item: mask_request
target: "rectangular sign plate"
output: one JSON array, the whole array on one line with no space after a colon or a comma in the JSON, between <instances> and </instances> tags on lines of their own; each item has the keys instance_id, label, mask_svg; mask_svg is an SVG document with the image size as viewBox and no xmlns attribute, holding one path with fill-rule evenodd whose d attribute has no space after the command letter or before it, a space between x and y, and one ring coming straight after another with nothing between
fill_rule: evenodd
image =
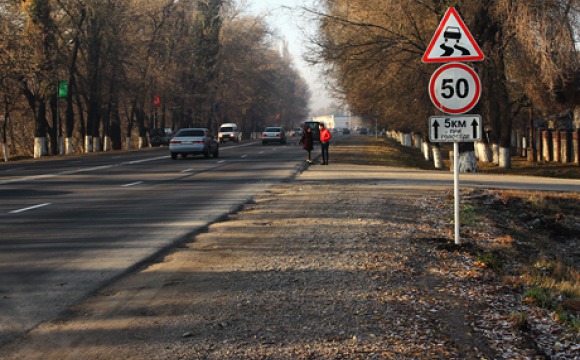
<instances>
[{"instance_id":1,"label":"rectangular sign plate","mask_svg":"<svg viewBox=\"0 0 580 360\"><path fill-rule=\"evenodd\" d=\"M482 123L480 115L463 115L459 116L431 116L429 119L429 140L432 142L468 142L481 141L482 137Z\"/></svg>"}]
</instances>

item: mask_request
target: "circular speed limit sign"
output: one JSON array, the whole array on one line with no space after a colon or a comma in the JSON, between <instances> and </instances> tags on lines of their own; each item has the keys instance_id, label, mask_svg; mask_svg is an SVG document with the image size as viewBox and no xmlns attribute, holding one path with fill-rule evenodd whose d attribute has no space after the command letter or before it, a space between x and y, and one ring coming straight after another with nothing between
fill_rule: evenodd
<instances>
[{"instance_id":1,"label":"circular speed limit sign","mask_svg":"<svg viewBox=\"0 0 580 360\"><path fill-rule=\"evenodd\" d=\"M452 62L439 67L431 77L429 84L429 94L432 101L435 106L444 113L453 114L462 114L472 109L477 103L481 95L481 83L479 78L475 71L470 67L462 63Z\"/></svg>"}]
</instances>

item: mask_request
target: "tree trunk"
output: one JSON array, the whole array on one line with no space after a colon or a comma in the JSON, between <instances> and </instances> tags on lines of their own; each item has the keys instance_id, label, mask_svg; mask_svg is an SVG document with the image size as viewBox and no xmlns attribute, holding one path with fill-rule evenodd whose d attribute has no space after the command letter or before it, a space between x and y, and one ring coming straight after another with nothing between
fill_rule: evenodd
<instances>
[{"instance_id":1,"label":"tree trunk","mask_svg":"<svg viewBox=\"0 0 580 360\"><path fill-rule=\"evenodd\" d=\"M489 146L486 142L482 141L480 142L476 142L475 145L477 149L477 153L478 155L479 161L483 162L488 163L492 161L491 152L491 150Z\"/></svg>"},{"instance_id":2,"label":"tree trunk","mask_svg":"<svg viewBox=\"0 0 580 360\"><path fill-rule=\"evenodd\" d=\"M10 120L9 103L10 103L9 98L6 94L4 100L4 118L2 124L1 137L2 149L5 163L9 161L9 156L7 146L7 129L8 121Z\"/></svg>"},{"instance_id":3,"label":"tree trunk","mask_svg":"<svg viewBox=\"0 0 580 360\"><path fill-rule=\"evenodd\" d=\"M424 157L426 161L428 161L430 160L429 143L425 141L422 144L422 152Z\"/></svg>"},{"instance_id":4,"label":"tree trunk","mask_svg":"<svg viewBox=\"0 0 580 360\"><path fill-rule=\"evenodd\" d=\"M69 155L73 153L74 151L73 143L73 139L72 137L68 137L66 138L65 139L65 154Z\"/></svg>"},{"instance_id":5,"label":"tree trunk","mask_svg":"<svg viewBox=\"0 0 580 360\"><path fill-rule=\"evenodd\" d=\"M85 153L88 153L92 152L92 137L90 135L86 135L85 138Z\"/></svg>"},{"instance_id":6,"label":"tree trunk","mask_svg":"<svg viewBox=\"0 0 580 360\"><path fill-rule=\"evenodd\" d=\"M500 148L498 144L493 143L491 146L492 152L492 157L494 166L495 165L499 165L500 161Z\"/></svg>"},{"instance_id":7,"label":"tree trunk","mask_svg":"<svg viewBox=\"0 0 580 360\"><path fill-rule=\"evenodd\" d=\"M34 153L34 158L37 159L41 158L43 156L47 155L46 142L46 107L45 103L41 98L34 97L38 104L38 109L36 113L35 124L35 130Z\"/></svg>"},{"instance_id":8,"label":"tree trunk","mask_svg":"<svg viewBox=\"0 0 580 360\"><path fill-rule=\"evenodd\" d=\"M104 138L103 151L108 152L106 151L110 151L112 148L112 141L110 136L105 136Z\"/></svg>"},{"instance_id":9,"label":"tree trunk","mask_svg":"<svg viewBox=\"0 0 580 360\"><path fill-rule=\"evenodd\" d=\"M44 137L35 137L34 142L34 159L38 159L45 155L46 155L46 138Z\"/></svg>"},{"instance_id":10,"label":"tree trunk","mask_svg":"<svg viewBox=\"0 0 580 360\"><path fill-rule=\"evenodd\" d=\"M509 97L508 97L506 72L504 60L504 53L505 43L502 24L495 20L491 14L493 2L482 2L479 6L479 10L474 19L474 25L475 33L480 34L479 42L487 58L479 66L483 89L487 89L487 93L482 96L481 105L491 122L492 135L499 140L499 145L505 148L509 148L511 144L512 134L512 118L510 110L508 106ZM500 165L499 158L497 163L501 166L510 166L509 162L502 161Z\"/></svg>"},{"instance_id":11,"label":"tree trunk","mask_svg":"<svg viewBox=\"0 0 580 360\"><path fill-rule=\"evenodd\" d=\"M499 158L498 165L503 168L510 168L511 166L511 147L499 147Z\"/></svg>"},{"instance_id":12,"label":"tree trunk","mask_svg":"<svg viewBox=\"0 0 580 360\"><path fill-rule=\"evenodd\" d=\"M477 160L475 156L475 151L473 150L473 146L469 147L468 144L474 145L471 143L460 143L459 150L458 165L458 169L460 173L474 173L478 172ZM450 151L450 170L454 172L454 165L453 161L454 157L453 151Z\"/></svg>"},{"instance_id":13,"label":"tree trunk","mask_svg":"<svg viewBox=\"0 0 580 360\"><path fill-rule=\"evenodd\" d=\"M437 144L431 146L432 150L433 156L434 165L436 169L441 169L443 168L443 164L441 152L440 148Z\"/></svg>"},{"instance_id":14,"label":"tree trunk","mask_svg":"<svg viewBox=\"0 0 580 360\"><path fill-rule=\"evenodd\" d=\"M93 152L98 152L102 151L101 140L101 138L97 136L98 137L93 137L92 142L93 140Z\"/></svg>"},{"instance_id":15,"label":"tree trunk","mask_svg":"<svg viewBox=\"0 0 580 360\"><path fill-rule=\"evenodd\" d=\"M119 113L118 105L115 100L112 105L111 116L111 134L112 149L117 150L122 149L121 126L121 121Z\"/></svg>"},{"instance_id":16,"label":"tree trunk","mask_svg":"<svg viewBox=\"0 0 580 360\"><path fill-rule=\"evenodd\" d=\"M145 122L145 112L142 108L138 108L136 112L137 117L137 121L139 133L139 141L138 148L141 149L145 148L147 145Z\"/></svg>"},{"instance_id":17,"label":"tree trunk","mask_svg":"<svg viewBox=\"0 0 580 360\"><path fill-rule=\"evenodd\" d=\"M59 131L58 126L59 128L58 99L56 94L51 96L50 100L51 118L52 126L48 126L48 131L50 142L50 155L58 155L59 147L58 139L59 135Z\"/></svg>"}]
</instances>

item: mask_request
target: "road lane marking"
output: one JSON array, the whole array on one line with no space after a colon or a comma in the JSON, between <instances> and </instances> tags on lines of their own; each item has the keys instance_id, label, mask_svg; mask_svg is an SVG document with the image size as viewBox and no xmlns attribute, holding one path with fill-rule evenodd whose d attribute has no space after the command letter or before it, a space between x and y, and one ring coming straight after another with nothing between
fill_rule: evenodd
<instances>
[{"instance_id":1,"label":"road lane marking","mask_svg":"<svg viewBox=\"0 0 580 360\"><path fill-rule=\"evenodd\" d=\"M16 214L32 210L40 208L51 205L51 203L42 203L44 204L40 204L16 210L10 211L11 214Z\"/></svg>"},{"instance_id":2,"label":"road lane marking","mask_svg":"<svg viewBox=\"0 0 580 360\"><path fill-rule=\"evenodd\" d=\"M0 185L4 185L29 181L34 181L52 178L65 175L71 175L108 169L112 168L138 164L152 161L156 161L170 158L169 155L155 157L118 163L114 164L95 166L82 169L68 170L59 172L28 176L6 180L0 180ZM220 151L227 151L242 147L252 146L256 144L256 142L250 142L248 143L220 148ZM217 162L220 163L225 162L225 159ZM77 160L70 162L83 162L78 160Z\"/></svg>"},{"instance_id":3,"label":"road lane marking","mask_svg":"<svg viewBox=\"0 0 580 360\"><path fill-rule=\"evenodd\" d=\"M160 160L169 158L169 156L159 156L161 157L147 158L148 159L135 160L127 162L122 163L122 165L125 164L133 165L152 161Z\"/></svg>"},{"instance_id":4,"label":"road lane marking","mask_svg":"<svg viewBox=\"0 0 580 360\"><path fill-rule=\"evenodd\" d=\"M143 181L137 181L135 182L123 185L121 186L124 187L128 187L140 185L144 183Z\"/></svg>"},{"instance_id":5,"label":"road lane marking","mask_svg":"<svg viewBox=\"0 0 580 360\"><path fill-rule=\"evenodd\" d=\"M246 155L242 155L241 158L246 158L248 156Z\"/></svg>"}]
</instances>

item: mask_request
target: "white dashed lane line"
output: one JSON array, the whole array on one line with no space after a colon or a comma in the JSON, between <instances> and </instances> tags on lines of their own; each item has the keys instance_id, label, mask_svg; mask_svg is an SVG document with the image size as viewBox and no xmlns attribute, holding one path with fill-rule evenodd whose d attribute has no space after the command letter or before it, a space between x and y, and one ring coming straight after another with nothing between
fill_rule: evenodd
<instances>
[{"instance_id":1,"label":"white dashed lane line","mask_svg":"<svg viewBox=\"0 0 580 360\"><path fill-rule=\"evenodd\" d=\"M51 203L42 203L44 204L40 204L24 208L16 210L10 211L11 214L17 214L28 211L33 210L51 205Z\"/></svg>"},{"instance_id":2,"label":"white dashed lane line","mask_svg":"<svg viewBox=\"0 0 580 360\"><path fill-rule=\"evenodd\" d=\"M137 181L135 182L123 185L121 186L124 187L130 187L140 185L144 183L143 181Z\"/></svg>"}]
</instances>

